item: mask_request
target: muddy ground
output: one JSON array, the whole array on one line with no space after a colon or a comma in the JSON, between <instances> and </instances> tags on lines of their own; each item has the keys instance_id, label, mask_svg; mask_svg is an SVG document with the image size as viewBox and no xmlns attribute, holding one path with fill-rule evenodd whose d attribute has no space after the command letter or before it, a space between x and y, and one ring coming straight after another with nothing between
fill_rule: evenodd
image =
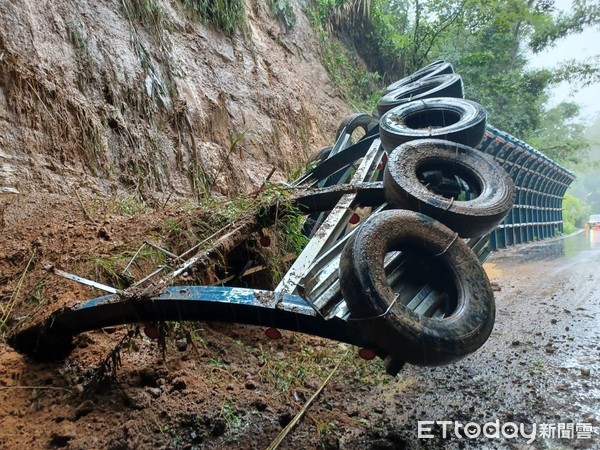
<instances>
[{"instance_id":1,"label":"muddy ground","mask_svg":"<svg viewBox=\"0 0 600 450\"><path fill-rule=\"evenodd\" d=\"M32 448L109 449L163 448L167 449L266 448L341 360L340 368L297 428L287 438L280 448L353 449L449 448L599 448L600 362L600 238L582 233L568 239L519 247L495 253L486 266L492 281L496 283L497 320L493 335L482 349L454 365L438 368L405 367L396 379L385 375L380 361L364 362L356 356L358 350L333 342L284 331L281 340L269 340L262 329L205 322L171 327L163 356L159 343L142 335L133 339L120 353L122 363L115 376L96 383L100 364L132 328L113 328L85 333L77 339L77 347L66 359L50 364L34 363L0 342L0 449ZM90 258L136 248L144 239L158 234L188 213L177 205L131 213L135 205L115 205L84 199L85 209L78 201L57 196L4 196L0 207L0 304L4 313L13 299L17 299L6 326L11 327L35 314L41 314L99 295L89 289L45 273L42 266L48 263L92 277ZM534 424L564 425L567 431L578 424L592 424L589 440L581 427L579 439L537 436L529 446L524 438L496 439L459 439L453 435L444 440L441 426L432 427L432 439L418 439L418 420L436 421L524 423L529 434Z\"/></svg>"}]
</instances>

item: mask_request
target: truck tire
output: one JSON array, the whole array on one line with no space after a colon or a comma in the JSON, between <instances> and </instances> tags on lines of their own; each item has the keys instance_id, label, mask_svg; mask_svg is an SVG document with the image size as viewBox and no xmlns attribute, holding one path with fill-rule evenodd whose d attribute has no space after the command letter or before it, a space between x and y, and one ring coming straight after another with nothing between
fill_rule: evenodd
<instances>
[{"instance_id":1,"label":"truck tire","mask_svg":"<svg viewBox=\"0 0 600 450\"><path fill-rule=\"evenodd\" d=\"M452 65L442 60L437 60L428 65L421 68L410 75L395 82L386 87L385 92L386 93L393 91L401 87L421 79L434 76L446 74L453 74L454 70Z\"/></svg>"},{"instance_id":2,"label":"truck tire","mask_svg":"<svg viewBox=\"0 0 600 450\"><path fill-rule=\"evenodd\" d=\"M380 117L391 109L404 103L427 98L440 97L464 98L463 84L461 77L455 74L446 74L431 77L427 77L401 87L384 95L379 101L377 105L377 110Z\"/></svg>"},{"instance_id":3,"label":"truck tire","mask_svg":"<svg viewBox=\"0 0 600 450\"><path fill-rule=\"evenodd\" d=\"M495 316L494 298L488 278L474 254L460 238L447 227L425 215L405 210L387 210L371 216L349 240L343 250L340 265L340 285L343 296L351 313L350 318L367 337L392 359L419 365L441 365L451 363L475 351L485 343L493 328ZM443 317L429 317L417 313L400 302L394 304L396 296L387 282L383 262L387 251L414 249L420 256L429 255L440 264L442 274L450 280L447 314Z\"/></svg>"},{"instance_id":4,"label":"truck tire","mask_svg":"<svg viewBox=\"0 0 600 450\"><path fill-rule=\"evenodd\" d=\"M384 189L387 201L391 206L421 212L441 222L456 232L462 237L479 237L491 231L506 217L513 205L515 193L514 183L506 171L499 166L490 156L467 146L447 141L429 139L408 142L396 148L390 155L384 174ZM452 183L460 183L459 189L449 193L448 184L452 189Z\"/></svg>"},{"instance_id":5,"label":"truck tire","mask_svg":"<svg viewBox=\"0 0 600 450\"><path fill-rule=\"evenodd\" d=\"M402 104L386 112L380 119L380 136L383 147L389 152L401 144L412 140L430 138L447 140L476 148L482 140L485 132L487 114L484 108L478 103L463 99L453 98L430 98Z\"/></svg>"},{"instance_id":6,"label":"truck tire","mask_svg":"<svg viewBox=\"0 0 600 450\"><path fill-rule=\"evenodd\" d=\"M336 141L344 131L349 134L352 134L356 129L362 128L366 135L374 127L378 124L377 119L370 115L361 113L357 113L349 116L341 122L337 130L336 135Z\"/></svg>"}]
</instances>

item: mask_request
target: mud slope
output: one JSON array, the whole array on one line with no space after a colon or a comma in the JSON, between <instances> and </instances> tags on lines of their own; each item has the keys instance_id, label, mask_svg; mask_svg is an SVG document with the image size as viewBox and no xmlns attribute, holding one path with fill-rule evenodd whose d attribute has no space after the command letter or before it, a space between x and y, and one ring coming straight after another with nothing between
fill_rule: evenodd
<instances>
[{"instance_id":1,"label":"mud slope","mask_svg":"<svg viewBox=\"0 0 600 450\"><path fill-rule=\"evenodd\" d=\"M293 1L297 20L289 30L271 16L266 1L246 2L246 24L230 38L184 11L181 1L98 0L94 1L0 1L0 192L69 192L76 188L106 195L120 188L140 191L143 195L156 191L190 194L210 189L226 193L251 186L267 174L273 166L284 170L306 159L310 152L329 141L339 121L350 112L337 94L319 60L318 47L305 14ZM133 6L146 3L159 6L148 16L137 14Z\"/></svg>"}]
</instances>

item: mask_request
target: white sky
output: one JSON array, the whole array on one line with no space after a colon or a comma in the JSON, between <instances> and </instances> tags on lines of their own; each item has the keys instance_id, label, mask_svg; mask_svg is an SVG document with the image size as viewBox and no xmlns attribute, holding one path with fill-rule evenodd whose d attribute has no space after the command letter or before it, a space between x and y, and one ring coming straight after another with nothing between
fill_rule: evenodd
<instances>
[{"instance_id":1,"label":"white sky","mask_svg":"<svg viewBox=\"0 0 600 450\"><path fill-rule=\"evenodd\" d=\"M581 34L569 36L557 42L554 47L538 54L532 55L530 59L530 66L534 68L546 67L550 68L561 62L573 59L581 60L600 53L600 27L587 29ZM600 113L600 83L596 83L590 86L583 88L565 83L561 84L551 89L550 94L549 106L553 106L562 101L573 101L581 105L581 118L591 121L593 117ZM556 7L562 9L570 9L571 0L556 0Z\"/></svg>"}]
</instances>

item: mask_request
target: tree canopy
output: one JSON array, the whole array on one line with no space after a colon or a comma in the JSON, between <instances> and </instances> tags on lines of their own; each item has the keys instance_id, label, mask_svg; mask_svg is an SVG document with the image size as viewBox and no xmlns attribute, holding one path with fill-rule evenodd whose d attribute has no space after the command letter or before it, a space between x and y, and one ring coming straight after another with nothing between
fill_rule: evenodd
<instances>
[{"instance_id":1,"label":"tree canopy","mask_svg":"<svg viewBox=\"0 0 600 450\"><path fill-rule=\"evenodd\" d=\"M577 120L579 114L580 108L577 104L570 102L563 102L550 109L543 115L541 123L537 130L533 132L529 138L529 143L547 156L568 166L576 165L582 162L587 158L590 148L590 143L586 135L586 126Z\"/></svg>"}]
</instances>

